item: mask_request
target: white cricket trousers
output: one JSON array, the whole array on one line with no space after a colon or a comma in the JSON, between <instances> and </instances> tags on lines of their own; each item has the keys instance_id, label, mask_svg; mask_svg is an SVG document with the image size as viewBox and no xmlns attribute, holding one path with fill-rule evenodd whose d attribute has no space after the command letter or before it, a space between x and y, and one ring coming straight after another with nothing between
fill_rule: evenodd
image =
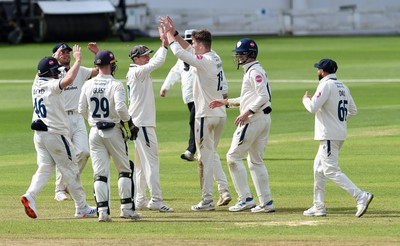
<instances>
[{"instance_id":1,"label":"white cricket trousers","mask_svg":"<svg viewBox=\"0 0 400 246\"><path fill-rule=\"evenodd\" d=\"M74 147L74 152L75 152L79 168L79 172L81 173L86 165L88 159L90 155L87 130L83 116L77 112L72 114L68 114L70 136ZM66 187L65 181L62 179L63 178L56 165L56 173L55 192L64 191L65 193Z\"/></svg>"},{"instance_id":2,"label":"white cricket trousers","mask_svg":"<svg viewBox=\"0 0 400 246\"><path fill-rule=\"evenodd\" d=\"M32 179L30 186L27 192L29 194L35 199L46 183L48 182L52 175L56 165L63 176L68 188L70 194L75 203L75 207L78 209L84 209L87 205L86 198L86 194L81 182L78 165L77 165L73 147L69 137L41 131L35 131L34 138L35 147L37 154L37 162L38 168Z\"/></svg>"},{"instance_id":3,"label":"white cricket trousers","mask_svg":"<svg viewBox=\"0 0 400 246\"><path fill-rule=\"evenodd\" d=\"M314 162L314 205L319 208L325 206L324 203L326 182L326 178L330 179L337 185L348 192L352 196L357 199L357 196L362 194L362 191L343 173L338 165L339 152L341 148L345 141L331 140L322 140L319 144L319 148L316 156Z\"/></svg>"},{"instance_id":4,"label":"white cricket trousers","mask_svg":"<svg viewBox=\"0 0 400 246\"><path fill-rule=\"evenodd\" d=\"M205 203L213 201L213 178L215 177L220 191L227 190L227 180L221 164L220 158L216 150L226 121L226 117L204 117L195 119L195 131L196 147L198 151L198 158L200 169L200 180L202 191L202 199ZM214 173L218 174L214 175Z\"/></svg>"},{"instance_id":5,"label":"white cricket trousers","mask_svg":"<svg viewBox=\"0 0 400 246\"><path fill-rule=\"evenodd\" d=\"M230 148L227 154L227 160L230 173L232 180L240 201L245 201L247 197L252 197L248 183L246 167L243 162L243 159L246 153L248 153L247 159L247 163L257 194L260 204L268 203L271 199L271 193L269 183L269 176L265 165L263 161L264 154L268 141L271 123L271 118L269 114L266 114L254 121L242 126L238 126L235 130Z\"/></svg>"},{"instance_id":6,"label":"white cricket trousers","mask_svg":"<svg viewBox=\"0 0 400 246\"><path fill-rule=\"evenodd\" d=\"M91 127L89 135L90 153L92 161L92 165L95 177L107 177L107 182L101 181L94 181L94 187L95 195L97 203L106 202L110 203L110 193L109 189L110 185L110 167L111 157L112 157L114 164L119 174L122 173L132 173L130 166L128 148L122 136L121 129L117 126L106 130L99 130L95 127ZM133 196L132 188L133 186L133 182L132 178L118 178L118 191L120 199L131 199ZM121 204L121 208L132 208L132 203L127 203L125 204Z\"/></svg>"},{"instance_id":7,"label":"white cricket trousers","mask_svg":"<svg viewBox=\"0 0 400 246\"><path fill-rule=\"evenodd\" d=\"M136 201L142 201L146 199L146 190L148 186L152 202L158 202L163 201L161 187L160 183L159 166L158 143L157 138L154 127L139 127L138 135L136 140L134 140L135 148L135 166L136 184L135 197Z\"/></svg>"}]
</instances>

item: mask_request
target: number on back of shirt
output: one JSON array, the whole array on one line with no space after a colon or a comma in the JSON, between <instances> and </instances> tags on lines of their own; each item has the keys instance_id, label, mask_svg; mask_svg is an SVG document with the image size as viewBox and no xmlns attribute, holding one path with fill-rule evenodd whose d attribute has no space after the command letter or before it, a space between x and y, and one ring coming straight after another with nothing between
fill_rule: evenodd
<instances>
[{"instance_id":1,"label":"number on back of shirt","mask_svg":"<svg viewBox=\"0 0 400 246\"><path fill-rule=\"evenodd\" d=\"M109 115L109 103L108 99L104 97L99 99L100 98L95 97L91 97L90 100L90 101L95 103L94 108L92 115L92 118L107 118Z\"/></svg>"},{"instance_id":2,"label":"number on back of shirt","mask_svg":"<svg viewBox=\"0 0 400 246\"><path fill-rule=\"evenodd\" d=\"M37 114L39 118L46 118L47 114L47 110L45 104L43 102L44 99L42 98L35 98L34 105L34 110L36 114Z\"/></svg>"},{"instance_id":3,"label":"number on back of shirt","mask_svg":"<svg viewBox=\"0 0 400 246\"><path fill-rule=\"evenodd\" d=\"M217 74L218 80L217 91L220 91L224 88L221 86L221 82L223 81L223 72L221 71Z\"/></svg>"},{"instance_id":4,"label":"number on back of shirt","mask_svg":"<svg viewBox=\"0 0 400 246\"><path fill-rule=\"evenodd\" d=\"M338 105L338 117L340 121L346 121L347 119L347 114L348 110L347 109L348 101L346 100L339 100Z\"/></svg>"}]
</instances>

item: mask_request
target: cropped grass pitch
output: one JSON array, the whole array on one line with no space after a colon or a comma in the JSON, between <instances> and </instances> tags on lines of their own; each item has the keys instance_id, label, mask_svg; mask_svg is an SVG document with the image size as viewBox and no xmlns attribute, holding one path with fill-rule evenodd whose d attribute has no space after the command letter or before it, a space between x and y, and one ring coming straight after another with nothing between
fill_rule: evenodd
<instances>
[{"instance_id":1,"label":"cropped grass pitch","mask_svg":"<svg viewBox=\"0 0 400 246\"><path fill-rule=\"evenodd\" d=\"M37 201L38 219L32 220L26 216L18 198L26 191L37 166L30 124L32 113L30 83L0 83L0 110L1 114L0 133L0 193L1 218L0 231L1 244L39 244L43 245L66 244L126 244L231 245L235 244L254 245L298 245L302 244L313 245L392 245L400 243L398 233L400 228L398 179L399 175L400 119L399 82L385 83L398 79L400 37L253 37L259 45L259 61L265 67L271 82L273 108L271 134L265 156L265 162L270 175L272 195L277 209L276 214L230 213L225 206L213 212L197 213L190 210L190 206L197 203L201 196L196 163L180 160L179 155L186 147L189 127L187 107L182 102L179 83L169 91L165 99L158 96L161 83L154 83L157 111L157 132L159 143L161 185L166 202L177 212L169 214L147 211L142 212L146 217L136 222L129 222L118 218L119 200L117 193L117 175L114 168L111 182L113 222L108 224L97 223L95 219L73 219L74 207L72 202L58 202L54 200L54 176L39 195ZM301 100L305 90L313 93L317 85L316 71L312 64L324 57L335 59L339 64L338 77L349 86L359 110L359 115L349 120L349 135L340 156L340 167L359 187L374 193L375 197L367 213L361 218L354 217L356 203L347 193L328 181L326 201L328 216L324 218L309 218L302 215L303 210L312 205L312 163L318 145L313 139L314 117L303 108ZM24 44L16 47L0 43L2 80L33 80L38 60L50 53L54 44ZM128 43L113 41L99 43L101 48L112 50L118 61L117 78L123 81L129 64L128 52L133 45L144 44L153 49L158 49L160 40L147 38ZM232 62L232 50L240 37L214 38L213 49L221 55L228 80L240 80L243 73ZM218 150L229 181L231 194L237 197L229 177L225 156L229 147L234 128L233 122L238 113L238 109L228 109L228 118ZM93 206L92 189L93 185L91 164L89 160L82 177L89 203ZM163 80L176 60L169 51L166 64L151 75L157 80ZM235 97L240 95L240 83L230 83L229 96ZM84 66L93 66L93 55L85 50L83 56ZM308 83L277 83L281 80L308 81ZM370 82L346 83L347 80L366 80ZM133 144L129 143L130 152L133 157Z\"/></svg>"}]
</instances>

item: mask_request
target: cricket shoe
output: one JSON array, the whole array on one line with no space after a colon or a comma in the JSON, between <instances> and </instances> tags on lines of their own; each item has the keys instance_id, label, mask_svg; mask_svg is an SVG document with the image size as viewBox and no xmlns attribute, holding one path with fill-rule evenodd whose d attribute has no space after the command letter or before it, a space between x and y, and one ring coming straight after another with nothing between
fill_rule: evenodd
<instances>
[{"instance_id":1,"label":"cricket shoe","mask_svg":"<svg viewBox=\"0 0 400 246\"><path fill-rule=\"evenodd\" d=\"M315 216L317 217L326 216L326 208L325 206L318 208L314 205L314 206L304 211L303 214L305 216Z\"/></svg>"},{"instance_id":2,"label":"cricket shoe","mask_svg":"<svg viewBox=\"0 0 400 246\"><path fill-rule=\"evenodd\" d=\"M135 210L144 210L146 207L147 209L147 207L149 203L149 200L146 196L144 199L138 200L135 204Z\"/></svg>"},{"instance_id":3,"label":"cricket shoe","mask_svg":"<svg viewBox=\"0 0 400 246\"><path fill-rule=\"evenodd\" d=\"M70 200L64 192L60 191L61 192L57 192L55 195L54 199L57 201L63 201Z\"/></svg>"},{"instance_id":4,"label":"cricket shoe","mask_svg":"<svg viewBox=\"0 0 400 246\"><path fill-rule=\"evenodd\" d=\"M76 209L75 217L78 218L92 218L97 217L97 208L86 205L87 206L83 209Z\"/></svg>"},{"instance_id":5,"label":"cricket shoe","mask_svg":"<svg viewBox=\"0 0 400 246\"><path fill-rule=\"evenodd\" d=\"M190 161L194 161L195 159L194 154L187 150L183 153L182 153L180 157L185 160Z\"/></svg>"},{"instance_id":6,"label":"cricket shoe","mask_svg":"<svg viewBox=\"0 0 400 246\"><path fill-rule=\"evenodd\" d=\"M239 201L236 205L229 207L229 211L233 212L237 212L247 210L256 207L256 204L253 198L254 197L249 197L244 201Z\"/></svg>"},{"instance_id":7,"label":"cricket shoe","mask_svg":"<svg viewBox=\"0 0 400 246\"><path fill-rule=\"evenodd\" d=\"M167 207L164 201L161 201L155 202L152 200L148 203L147 207L148 209L153 210L159 210L161 212L172 212L174 211L173 208L171 208Z\"/></svg>"},{"instance_id":8,"label":"cricket shoe","mask_svg":"<svg viewBox=\"0 0 400 246\"><path fill-rule=\"evenodd\" d=\"M264 204L257 205L257 206L251 209L251 212L256 213L260 212L271 213L276 211L276 210L273 204L273 200L270 200L268 203Z\"/></svg>"},{"instance_id":9,"label":"cricket shoe","mask_svg":"<svg viewBox=\"0 0 400 246\"><path fill-rule=\"evenodd\" d=\"M356 217L360 217L364 215L367 210L370 203L373 199L374 195L368 192L364 192L364 193L363 197L359 200L358 199L357 206L357 211L355 215Z\"/></svg>"},{"instance_id":10,"label":"cricket shoe","mask_svg":"<svg viewBox=\"0 0 400 246\"><path fill-rule=\"evenodd\" d=\"M29 217L34 219L38 217L37 216L35 205L35 201L30 194L24 194L20 199L25 209L25 212Z\"/></svg>"},{"instance_id":11,"label":"cricket shoe","mask_svg":"<svg viewBox=\"0 0 400 246\"><path fill-rule=\"evenodd\" d=\"M229 204L229 203L232 199L228 191L226 191L221 194L217 203L217 206L224 206Z\"/></svg>"},{"instance_id":12,"label":"cricket shoe","mask_svg":"<svg viewBox=\"0 0 400 246\"><path fill-rule=\"evenodd\" d=\"M99 211L98 223L99 222L110 222L112 221L111 217L107 212L106 210L102 211Z\"/></svg>"},{"instance_id":13,"label":"cricket shoe","mask_svg":"<svg viewBox=\"0 0 400 246\"><path fill-rule=\"evenodd\" d=\"M141 218L144 216L140 213L138 213L131 209L121 209L120 217L122 218L136 220Z\"/></svg>"},{"instance_id":14,"label":"cricket shoe","mask_svg":"<svg viewBox=\"0 0 400 246\"><path fill-rule=\"evenodd\" d=\"M194 205L190 208L194 211L210 211L215 210L215 207L213 201L206 202L202 201L197 204L198 205Z\"/></svg>"}]
</instances>

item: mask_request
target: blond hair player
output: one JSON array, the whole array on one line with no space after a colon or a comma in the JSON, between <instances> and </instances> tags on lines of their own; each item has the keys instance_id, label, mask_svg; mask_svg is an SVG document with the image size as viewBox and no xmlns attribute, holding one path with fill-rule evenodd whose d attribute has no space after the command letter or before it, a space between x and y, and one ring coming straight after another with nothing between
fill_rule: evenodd
<instances>
[{"instance_id":1,"label":"blond hair player","mask_svg":"<svg viewBox=\"0 0 400 246\"><path fill-rule=\"evenodd\" d=\"M208 104L215 99L222 99L222 81L224 78L222 67L222 62L218 55L211 49L212 38L210 32L206 30L194 31L192 34L192 46L179 36L170 17L168 15L165 21L162 17L160 20L166 31L169 44L172 51L176 57L196 68L196 75L193 84L193 94L196 111L195 118L195 132L196 146L199 153L198 157L201 187L202 191L202 200L197 204L190 208L195 211L207 211L215 209L213 195L213 172L215 167L222 169L219 155L216 150L226 121L226 109L222 107L215 109L208 108ZM226 196L223 203L227 204L231 198ZM225 181L227 176L223 173Z\"/></svg>"}]
</instances>

